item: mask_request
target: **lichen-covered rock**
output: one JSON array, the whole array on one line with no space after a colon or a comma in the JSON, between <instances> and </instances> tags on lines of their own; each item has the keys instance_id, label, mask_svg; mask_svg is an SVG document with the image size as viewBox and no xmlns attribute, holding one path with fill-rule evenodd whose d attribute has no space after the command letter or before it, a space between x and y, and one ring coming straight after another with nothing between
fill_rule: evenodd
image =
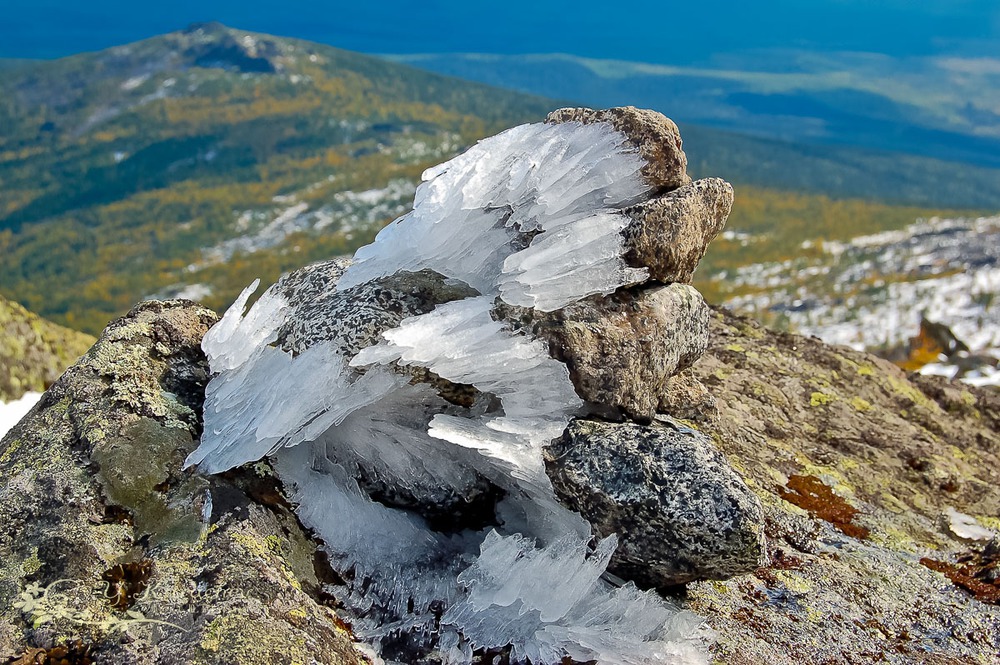
<instances>
[{"instance_id":1,"label":"lichen-covered rock","mask_svg":"<svg viewBox=\"0 0 1000 665\"><path fill-rule=\"evenodd\" d=\"M713 651L718 662L761 665L878 662L899 663L995 663L1000 652L1000 608L975 574L987 566L972 566L987 553L969 555L970 544L950 534L944 518L949 507L972 517L986 529L1000 528L1000 393L934 377L909 376L887 361L843 347L828 346L816 339L768 330L751 320L718 309L711 318L711 347L685 375L709 388L714 403L684 403L682 391L670 396L670 409L686 409L687 422L711 438L761 500L764 511L770 565L723 582L696 582L688 585L686 606L706 617L719 636Z\"/></svg>"},{"instance_id":2,"label":"lichen-covered rock","mask_svg":"<svg viewBox=\"0 0 1000 665\"><path fill-rule=\"evenodd\" d=\"M717 409L715 398L705 385L695 377L693 368L688 368L676 374L669 379L665 391L661 393L659 405L657 409L658 413L669 414L676 418L698 422L716 413Z\"/></svg>"},{"instance_id":3,"label":"lichen-covered rock","mask_svg":"<svg viewBox=\"0 0 1000 665\"><path fill-rule=\"evenodd\" d=\"M651 278L664 283L675 282L689 283L710 242L721 232L731 211L733 202L733 187L727 182L718 178L709 178L693 182L659 197L630 208L626 212L634 221L622 231L628 251L624 258L632 267L648 267Z\"/></svg>"},{"instance_id":4,"label":"lichen-covered rock","mask_svg":"<svg viewBox=\"0 0 1000 665\"><path fill-rule=\"evenodd\" d=\"M446 278L430 270L402 272L344 289L338 289L337 283L350 263L349 259L340 258L308 265L282 277L273 287L284 299L289 310L275 336L274 345L295 356L319 344L331 343L344 358L353 358L361 349L379 342L384 332L397 327L404 319L428 313L442 303L478 295L476 291L460 281ZM389 482L382 457L357 455L341 461L356 469L356 479L362 491L386 505L413 510L434 524L453 530L491 520L495 504L504 493L481 475L469 473L461 487L444 486L433 474L416 465L407 484ZM404 366L396 369L410 376L413 384L430 384L437 393L436 398L429 398L427 407L447 408L449 404L471 406L482 394L471 386L452 383L419 366Z\"/></svg>"},{"instance_id":5,"label":"lichen-covered rock","mask_svg":"<svg viewBox=\"0 0 1000 665\"><path fill-rule=\"evenodd\" d=\"M547 115L546 123L579 122L585 124L606 122L627 136L646 162L641 173L654 188L668 191L682 186L692 181L686 172L687 162L679 130L673 121L654 111L628 106L597 110L581 107L556 109Z\"/></svg>"},{"instance_id":6,"label":"lichen-covered rock","mask_svg":"<svg viewBox=\"0 0 1000 665\"><path fill-rule=\"evenodd\" d=\"M995 589L996 545L971 546L950 534L942 518L951 507L995 531L1000 525L1000 394L932 377L908 376L886 361L811 339L771 331L720 310L711 317L712 339L708 352L669 386L662 405L711 438L762 502L769 564L725 581L688 583L684 605L705 617L718 634L714 650L718 662L759 664L888 662L993 663L1000 648L1000 608L983 589ZM97 346L52 387L37 410L0 443L0 645L1 657L80 638L101 662L148 663L353 662L358 658L342 625L318 598L320 589L334 590L327 568L285 504L265 464L211 479L180 471L176 463L194 444L205 369L197 341L215 316L194 304L145 303L107 331Z\"/></svg>"},{"instance_id":7,"label":"lichen-covered rock","mask_svg":"<svg viewBox=\"0 0 1000 665\"><path fill-rule=\"evenodd\" d=\"M680 283L667 286L621 290L611 295L591 297L554 312L545 313L523 308L499 307L498 311L518 329L523 329L548 342L551 355L567 364L576 392L585 400L599 408L620 409L633 418L648 420L652 418L671 376L689 366L703 353L708 343L709 310L700 294L692 287Z\"/></svg>"},{"instance_id":8,"label":"lichen-covered rock","mask_svg":"<svg viewBox=\"0 0 1000 665\"><path fill-rule=\"evenodd\" d=\"M675 424L641 425L575 419L561 438L546 450L546 468L561 502L584 515L599 538L618 533L619 542L608 571L646 587L664 588L701 579L725 579L754 570L765 562L762 510L759 501L703 434Z\"/></svg>"},{"instance_id":9,"label":"lichen-covered rock","mask_svg":"<svg viewBox=\"0 0 1000 665\"><path fill-rule=\"evenodd\" d=\"M316 566L316 550L277 491L266 465L211 479L180 469L185 456L195 447L200 431L207 367L199 345L204 332L217 320L212 312L190 302L144 302L105 330L95 346L48 390L35 410L0 442L0 610L0 657L15 657L76 640L97 662L139 664L302 662L355 663L360 659L342 622L318 599L323 565Z\"/></svg>"}]
</instances>

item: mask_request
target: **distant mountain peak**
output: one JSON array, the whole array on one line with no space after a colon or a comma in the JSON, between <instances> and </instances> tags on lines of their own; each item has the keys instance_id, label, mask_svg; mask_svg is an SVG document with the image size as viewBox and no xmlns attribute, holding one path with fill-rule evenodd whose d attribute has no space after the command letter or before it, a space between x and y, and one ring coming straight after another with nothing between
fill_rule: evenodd
<instances>
[{"instance_id":1,"label":"distant mountain peak","mask_svg":"<svg viewBox=\"0 0 1000 665\"><path fill-rule=\"evenodd\" d=\"M283 67L279 60L283 50L276 38L234 30L219 22L193 24L184 30L170 35L179 41L179 52L184 60L192 66L248 73L276 73L282 71Z\"/></svg>"},{"instance_id":2,"label":"distant mountain peak","mask_svg":"<svg viewBox=\"0 0 1000 665\"><path fill-rule=\"evenodd\" d=\"M233 266L222 265L235 254L254 254L253 275L273 280L282 271L364 245L377 228L407 211L420 172L491 132L544 117L556 102L449 78L321 44L246 31L210 22L108 49L0 71L0 292L41 313L95 332L141 297L166 290L206 298L215 306L225 306L246 280L227 286Z\"/></svg>"},{"instance_id":3,"label":"distant mountain peak","mask_svg":"<svg viewBox=\"0 0 1000 665\"><path fill-rule=\"evenodd\" d=\"M208 21L206 22L195 22L190 24L180 32L184 34L219 34L223 33L228 34L234 30L218 21Z\"/></svg>"}]
</instances>

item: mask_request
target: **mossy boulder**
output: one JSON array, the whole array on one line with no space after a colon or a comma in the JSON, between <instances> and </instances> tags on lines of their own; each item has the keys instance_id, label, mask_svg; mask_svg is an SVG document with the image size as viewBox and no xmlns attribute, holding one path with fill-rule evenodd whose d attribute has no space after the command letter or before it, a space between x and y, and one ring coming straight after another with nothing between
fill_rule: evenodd
<instances>
[{"instance_id":1,"label":"mossy boulder","mask_svg":"<svg viewBox=\"0 0 1000 665\"><path fill-rule=\"evenodd\" d=\"M781 664L885 662L896 663L995 663L1000 649L1000 608L985 594L974 594L937 569L936 561L951 567L978 556L978 546L956 539L943 519L949 507L972 517L985 528L1000 528L1000 393L934 377L911 376L885 360L810 338L768 330L753 321L718 308L711 319L711 344L704 357L677 379L676 390L663 403L712 439L758 496L764 508L770 565L723 582L699 582L687 585L686 606L705 616L718 634L714 652L719 663ZM707 390L691 389L698 382Z\"/></svg>"},{"instance_id":2,"label":"mossy boulder","mask_svg":"<svg viewBox=\"0 0 1000 665\"><path fill-rule=\"evenodd\" d=\"M199 345L204 332L216 321L215 313L187 301L145 302L107 328L92 349L51 386L33 412L0 442L0 583L0 656L13 658L64 645L75 654L86 652L98 663L354 663L360 660L347 627L320 598L324 566L312 540L302 529L263 464L222 477L205 477L180 467L199 439L207 366Z\"/></svg>"}]
</instances>

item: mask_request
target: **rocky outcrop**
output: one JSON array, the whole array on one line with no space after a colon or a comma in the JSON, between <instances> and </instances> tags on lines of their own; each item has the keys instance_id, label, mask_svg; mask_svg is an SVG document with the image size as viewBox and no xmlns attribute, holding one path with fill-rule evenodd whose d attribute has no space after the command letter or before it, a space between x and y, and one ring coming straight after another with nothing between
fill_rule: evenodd
<instances>
[{"instance_id":1,"label":"rocky outcrop","mask_svg":"<svg viewBox=\"0 0 1000 665\"><path fill-rule=\"evenodd\" d=\"M684 413L685 423L710 437L762 502L770 564L723 582L697 582L687 585L686 605L706 617L718 634L714 652L719 662L774 664L879 662L900 663L993 663L1000 652L1000 613L989 578L988 546L953 536L947 518L949 508L971 517L982 528L1000 531L1000 393L934 377L909 375L886 360L810 338L768 330L751 320L717 309L711 319L711 344L705 355L682 375L666 400L671 410ZM693 387L700 383L712 399Z\"/></svg>"},{"instance_id":2,"label":"rocky outcrop","mask_svg":"<svg viewBox=\"0 0 1000 665\"><path fill-rule=\"evenodd\" d=\"M976 518L979 525L996 530L1000 504L1000 399L996 393L932 377L911 376L873 356L765 328L720 309L711 314L712 342L695 366L672 379L665 402L686 426L711 438L761 501L770 563L727 580L688 583L682 602L705 617L717 635L713 649L718 663L991 662L1000 647L1000 609L982 589L989 583L995 545L970 543L953 536L942 518L949 508ZM218 479L181 473L178 462L193 443L204 368L196 342L214 316L194 304L146 303L104 334L92 353L52 387L40 407L0 444L0 516L9 527L0 534L0 656L13 656L78 638L101 663L246 663L272 659L274 653L303 653L323 662L356 662L349 635L333 612L329 571L288 508L265 464ZM149 471L135 486L153 500L111 501L113 463ZM102 594L113 584L126 599L149 560L148 593L121 610ZM203 488L212 488L212 517L204 523ZM134 619L128 610L175 627ZM105 459L102 468L91 461L95 451ZM155 497L173 491L168 502Z\"/></svg>"},{"instance_id":3,"label":"rocky outcrop","mask_svg":"<svg viewBox=\"0 0 1000 665\"><path fill-rule=\"evenodd\" d=\"M160 663L357 662L363 657L344 618L380 637L382 653L401 662L497 662L536 652L594 660L589 639L626 650L637 642L666 646L698 663L698 638L683 626L661 642L645 641L668 621L689 622L661 597L621 584L623 578L660 592L703 617L714 630L713 654L726 663L990 662L1000 650L996 541L985 538L1000 526L1000 399L996 393L905 374L887 361L780 332L707 306L685 281L728 212L729 190L720 180L688 183L673 123L634 108L604 111L557 111L549 120L613 123L648 161L640 175L663 189L624 213L621 259L639 261L651 276L552 310L511 305L433 270L386 273L337 290L348 264L335 260L292 273L265 295L272 306L229 319L236 340L258 341L265 385L250 384L249 401L219 401L237 383L213 380L215 404L231 408L238 429L250 406L273 406L273 392L302 386L286 379L327 379L329 366L314 367L312 357L335 359L352 378L337 390L390 376L401 400L368 404L340 434L344 439L385 436L436 452L428 423L471 438L495 432L512 435L479 442L509 456L496 465L471 447L453 446L455 475L406 448L347 446L334 437L276 459L298 475L294 495L304 508L303 486L328 499L298 514L353 543L321 542L303 528L266 459L211 477L182 466L199 441L209 368L198 344L216 316L191 302L144 303L107 329L92 350L53 385L33 412L0 443L0 520L12 527L0 533L0 654L23 662L56 647L82 662ZM516 389L517 371L485 390L447 376L477 376L482 366L505 371L526 358L537 364L563 362L552 388L567 406L561 436L545 437L544 471L516 459L536 434L502 426L551 423L504 418L537 405L503 400ZM553 603L545 571L558 567L600 571L609 560L610 583L565 578L571 600ZM551 532L546 543L502 530L518 520L566 518L567 508L576 533ZM239 342L226 346L223 324L209 336L221 367L238 371L249 360ZM427 606L396 591L429 569L422 592L451 594L452 604ZM288 444L277 409L259 415L256 442ZM615 612L658 623L638 633L614 633L606 619ZM493 345L457 347L440 362L437 345L451 340L441 332ZM382 578L361 554L403 555ZM447 326L404 329L446 305ZM687 228L674 251L655 252L656 238ZM522 251L535 239L529 225L510 236L511 250ZM303 414L306 428L327 414L322 409ZM529 570L533 580L506 580L511 570ZM355 565L333 569L321 551ZM560 542L578 542L579 555L558 550ZM310 356L322 342L333 346L329 356ZM489 642L513 625L511 642ZM565 608L583 597L582 611L574 616ZM368 519L388 530L364 532ZM302 406L284 392L284 408ZM380 342L393 330L398 347ZM437 477L452 482L443 495ZM420 547L427 557L404 558Z\"/></svg>"},{"instance_id":4,"label":"rocky outcrop","mask_svg":"<svg viewBox=\"0 0 1000 665\"><path fill-rule=\"evenodd\" d=\"M42 392L56 380L68 366L83 354L95 342L92 337L52 323L28 311L17 303L7 300L0 296L0 402L8 402L18 399L26 392Z\"/></svg>"},{"instance_id":5,"label":"rocky outcrop","mask_svg":"<svg viewBox=\"0 0 1000 665\"><path fill-rule=\"evenodd\" d=\"M108 327L94 347L47 391L38 407L0 442L0 599L0 657L37 659L62 643L73 662L150 664L298 662L353 663L360 661L346 627L323 601L319 589L329 573L309 536L301 529L265 464L220 478L182 471L181 464L199 438L207 368L199 345L203 334L217 319L213 313L190 302L144 303Z\"/></svg>"}]
</instances>

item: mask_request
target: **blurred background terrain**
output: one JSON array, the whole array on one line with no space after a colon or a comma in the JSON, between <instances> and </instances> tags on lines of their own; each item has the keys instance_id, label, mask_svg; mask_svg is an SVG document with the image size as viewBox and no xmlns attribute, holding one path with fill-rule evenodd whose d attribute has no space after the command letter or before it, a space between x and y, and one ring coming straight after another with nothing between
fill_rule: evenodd
<instances>
[{"instance_id":1,"label":"blurred background terrain","mask_svg":"<svg viewBox=\"0 0 1000 665\"><path fill-rule=\"evenodd\" d=\"M408 209L421 172L505 127L541 119L549 109L567 105L634 105L657 109L680 123L693 176L721 175L736 185L736 205L725 234L714 243L695 280L710 301L753 314L767 323L890 355L905 366L986 383L998 382L1000 256L1000 12L993 2L819 2L808 8L781 0L762 13L731 2L718 7L616 8L555 3L540 9L517 1L499 9L440 1L418 11L398 3L332 8L294 0L273 8L221 1L206 9L187 1L137 12L115 0L80 6L49 0L9 8L0 38L0 295L64 327L92 335L143 298L188 297L221 311L254 277L268 283L282 272L322 258L351 252ZM63 356L80 352L66 340Z\"/></svg>"}]
</instances>

